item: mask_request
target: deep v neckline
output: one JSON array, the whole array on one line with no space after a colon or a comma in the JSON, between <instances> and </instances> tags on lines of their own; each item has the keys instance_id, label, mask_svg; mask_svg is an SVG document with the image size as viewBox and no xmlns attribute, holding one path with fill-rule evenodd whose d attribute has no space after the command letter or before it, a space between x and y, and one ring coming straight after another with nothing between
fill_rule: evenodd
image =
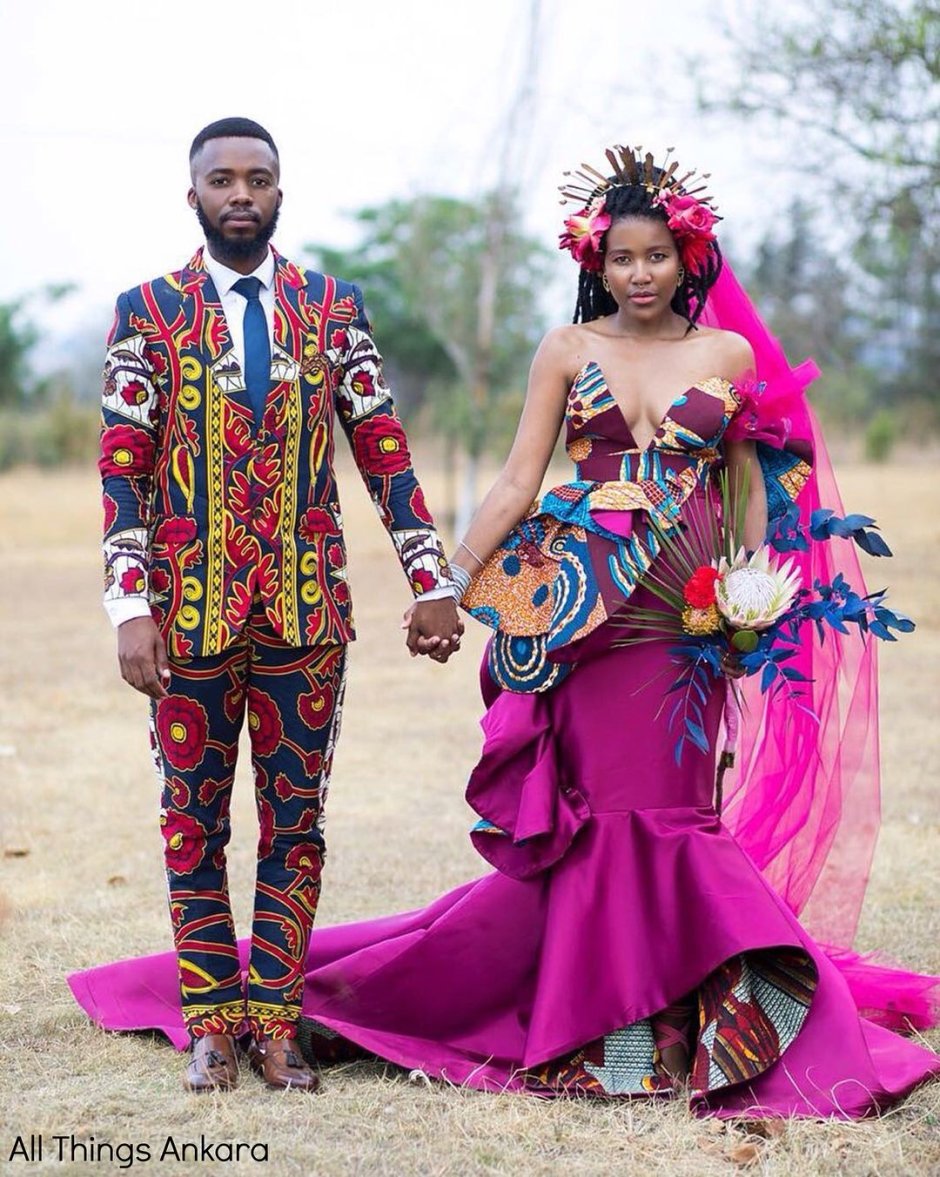
<instances>
[{"instance_id":1,"label":"deep v neckline","mask_svg":"<svg viewBox=\"0 0 940 1177\"><path fill-rule=\"evenodd\" d=\"M600 364L592 359L584 364L575 379L573 387L577 385L588 369L593 369L599 377L607 396L615 407L634 447L640 452L645 453L654 443L670 416L673 409L688 396L689 392L695 389L700 382L690 384L672 398L666 406L648 442L642 447L638 446L633 427L627 419L623 407L614 395L605 373Z\"/></svg>"}]
</instances>

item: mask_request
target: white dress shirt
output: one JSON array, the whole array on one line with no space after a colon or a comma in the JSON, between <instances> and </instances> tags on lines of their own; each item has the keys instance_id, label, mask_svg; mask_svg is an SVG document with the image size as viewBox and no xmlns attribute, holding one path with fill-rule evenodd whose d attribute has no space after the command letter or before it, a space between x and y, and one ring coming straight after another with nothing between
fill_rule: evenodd
<instances>
[{"instance_id":1,"label":"white dress shirt","mask_svg":"<svg viewBox=\"0 0 940 1177\"><path fill-rule=\"evenodd\" d=\"M269 248L264 261L249 275L240 274L212 257L207 247L204 253L204 262L206 269L214 284L220 300L227 323L232 349L241 369L244 370L244 315L247 299L232 288L242 277L253 277L260 280L259 298L265 314L272 354L273 348L275 291L274 287L275 261L273 253Z\"/></svg>"}]
</instances>

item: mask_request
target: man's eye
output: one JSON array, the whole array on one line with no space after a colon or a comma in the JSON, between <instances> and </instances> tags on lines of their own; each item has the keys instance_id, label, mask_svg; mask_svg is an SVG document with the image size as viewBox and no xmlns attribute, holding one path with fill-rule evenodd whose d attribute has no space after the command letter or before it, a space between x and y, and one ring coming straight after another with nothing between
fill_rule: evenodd
<instances>
[{"instance_id":1,"label":"man's eye","mask_svg":"<svg viewBox=\"0 0 940 1177\"><path fill-rule=\"evenodd\" d=\"M267 179L262 177L257 177L254 181L255 185L261 187L269 187L271 182Z\"/></svg>"}]
</instances>

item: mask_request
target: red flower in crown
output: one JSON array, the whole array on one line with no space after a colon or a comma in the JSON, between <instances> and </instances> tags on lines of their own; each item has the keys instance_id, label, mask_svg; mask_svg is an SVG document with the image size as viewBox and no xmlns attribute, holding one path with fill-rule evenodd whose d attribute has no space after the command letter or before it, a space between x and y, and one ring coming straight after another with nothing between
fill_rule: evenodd
<instances>
[{"instance_id":1,"label":"red flower in crown","mask_svg":"<svg viewBox=\"0 0 940 1177\"><path fill-rule=\"evenodd\" d=\"M696 569L683 588L683 598L688 605L695 609L705 609L715 604L716 600L715 583L722 578L717 570L711 566L703 565Z\"/></svg>"},{"instance_id":2,"label":"red flower in crown","mask_svg":"<svg viewBox=\"0 0 940 1177\"><path fill-rule=\"evenodd\" d=\"M666 191L657 197L655 203L667 213L667 226L674 235L685 267L692 273L699 273L706 265L711 244L715 239L713 228L719 218L708 206L691 196Z\"/></svg>"},{"instance_id":3,"label":"red flower in crown","mask_svg":"<svg viewBox=\"0 0 940 1177\"><path fill-rule=\"evenodd\" d=\"M599 273L603 267L603 255L600 248L601 237L610 227L611 217L605 210L603 200L595 206L587 206L574 215L565 220L565 231L560 236L558 248L569 251L582 268Z\"/></svg>"}]
</instances>

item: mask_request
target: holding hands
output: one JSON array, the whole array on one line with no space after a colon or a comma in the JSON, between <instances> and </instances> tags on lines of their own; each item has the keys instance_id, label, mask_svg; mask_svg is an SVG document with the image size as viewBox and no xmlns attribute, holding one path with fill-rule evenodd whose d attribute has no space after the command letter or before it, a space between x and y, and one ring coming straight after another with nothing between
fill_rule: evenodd
<instances>
[{"instance_id":1,"label":"holding hands","mask_svg":"<svg viewBox=\"0 0 940 1177\"><path fill-rule=\"evenodd\" d=\"M426 601L417 600L404 614L402 628L407 630L406 643L412 657L424 654L441 663L445 663L454 652L460 648L460 638L466 628L458 615L454 598L449 596Z\"/></svg>"}]
</instances>

